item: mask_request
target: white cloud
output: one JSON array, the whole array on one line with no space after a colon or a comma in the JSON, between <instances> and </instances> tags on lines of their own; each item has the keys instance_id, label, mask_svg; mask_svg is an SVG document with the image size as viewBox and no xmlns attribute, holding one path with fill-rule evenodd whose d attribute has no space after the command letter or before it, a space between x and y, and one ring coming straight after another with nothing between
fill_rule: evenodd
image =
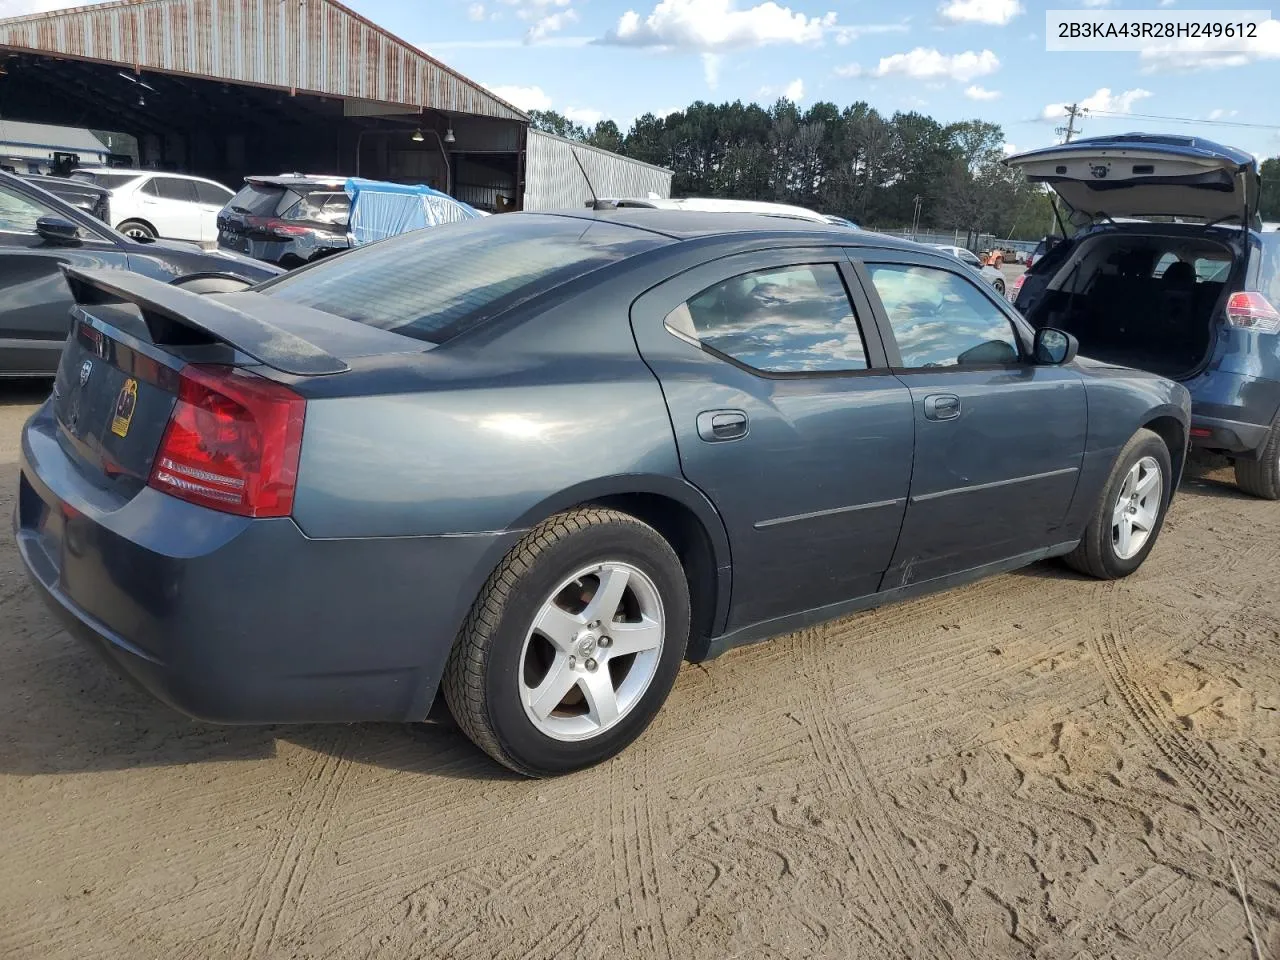
<instances>
[{"instance_id":1,"label":"white cloud","mask_svg":"<svg viewBox=\"0 0 1280 960\"><path fill-rule=\"evenodd\" d=\"M1242 41L1238 39L1184 38L1172 43L1156 45L1139 53L1144 73L1169 72L1190 72L1243 66L1259 61L1280 59L1280 21L1269 19L1259 24L1256 37Z\"/></svg>"},{"instance_id":2,"label":"white cloud","mask_svg":"<svg viewBox=\"0 0 1280 960\"><path fill-rule=\"evenodd\" d=\"M905 18L902 22L889 24L865 24L834 27L832 33L838 45L846 45L866 36L908 32L910 28L909 18Z\"/></svg>"},{"instance_id":3,"label":"white cloud","mask_svg":"<svg viewBox=\"0 0 1280 960\"><path fill-rule=\"evenodd\" d=\"M1141 88L1132 89L1113 95L1111 88L1100 88L1094 94L1077 102L1080 108L1091 111L1122 114L1130 113L1137 102L1152 96L1152 92ZM1042 120L1060 121L1066 117L1066 103L1047 104L1040 115Z\"/></svg>"},{"instance_id":4,"label":"white cloud","mask_svg":"<svg viewBox=\"0 0 1280 960\"><path fill-rule=\"evenodd\" d=\"M1230 118L1238 115L1239 111L1235 109L1229 110L1220 108L1212 110L1209 114L1207 119L1212 121Z\"/></svg>"},{"instance_id":5,"label":"white cloud","mask_svg":"<svg viewBox=\"0 0 1280 960\"><path fill-rule=\"evenodd\" d=\"M578 21L578 13L569 7L558 12L542 17L535 22L526 35L526 41L530 43L536 43L545 39L551 34L559 31L569 24Z\"/></svg>"},{"instance_id":6,"label":"white cloud","mask_svg":"<svg viewBox=\"0 0 1280 960\"><path fill-rule=\"evenodd\" d=\"M720 66L722 58L716 54L707 52L702 54L705 81L708 87L713 90L718 86Z\"/></svg>"},{"instance_id":7,"label":"white cloud","mask_svg":"<svg viewBox=\"0 0 1280 960\"><path fill-rule=\"evenodd\" d=\"M1174 5L1178 0L1159 0L1159 7L1169 7Z\"/></svg>"},{"instance_id":8,"label":"white cloud","mask_svg":"<svg viewBox=\"0 0 1280 960\"><path fill-rule=\"evenodd\" d=\"M835 27L837 15L833 12L811 17L769 0L741 10L736 0L660 0L645 17L630 9L620 17L616 26L604 36L602 43L629 46L714 51L782 44L816 43Z\"/></svg>"},{"instance_id":9,"label":"white cloud","mask_svg":"<svg viewBox=\"0 0 1280 960\"><path fill-rule=\"evenodd\" d=\"M468 18L473 21L482 21L485 19L487 12L483 3L471 3L468 8L467 13Z\"/></svg>"},{"instance_id":10,"label":"white cloud","mask_svg":"<svg viewBox=\"0 0 1280 960\"><path fill-rule=\"evenodd\" d=\"M804 98L804 84L802 78L797 78L782 88L767 86L761 88L756 99L763 101L771 101L779 98L791 101L792 103L799 104Z\"/></svg>"},{"instance_id":11,"label":"white cloud","mask_svg":"<svg viewBox=\"0 0 1280 960\"><path fill-rule=\"evenodd\" d=\"M1019 148L1014 144L1006 142L1002 146L1002 151L1005 156L1010 156L1019 152Z\"/></svg>"},{"instance_id":12,"label":"white cloud","mask_svg":"<svg viewBox=\"0 0 1280 960\"><path fill-rule=\"evenodd\" d=\"M592 128L606 117L602 111L588 108L566 107L562 114L571 121L587 128Z\"/></svg>"},{"instance_id":13,"label":"white cloud","mask_svg":"<svg viewBox=\"0 0 1280 960\"><path fill-rule=\"evenodd\" d=\"M965 89L964 93L967 98L978 101L992 101L1000 98L1002 95L1000 91L990 90L984 88L980 85L974 84Z\"/></svg>"},{"instance_id":14,"label":"white cloud","mask_svg":"<svg viewBox=\"0 0 1280 960\"><path fill-rule=\"evenodd\" d=\"M979 23L998 26L1004 26L1026 10L1019 0L950 0L939 8L940 16L953 23Z\"/></svg>"},{"instance_id":15,"label":"white cloud","mask_svg":"<svg viewBox=\"0 0 1280 960\"><path fill-rule=\"evenodd\" d=\"M496 86L483 85L496 96L524 111L535 110L551 110L552 100L539 86L500 85Z\"/></svg>"},{"instance_id":16,"label":"white cloud","mask_svg":"<svg viewBox=\"0 0 1280 960\"><path fill-rule=\"evenodd\" d=\"M837 68L837 74L844 77L870 76L874 77L903 76L920 80L949 80L960 83L966 83L978 77L989 75L999 69L1000 61L991 50L984 50L980 52L968 51L952 55L943 54L936 49L919 47L910 51L881 58L876 69L866 70L855 64Z\"/></svg>"},{"instance_id":17,"label":"white cloud","mask_svg":"<svg viewBox=\"0 0 1280 960\"><path fill-rule=\"evenodd\" d=\"M1098 8L1110 6L1111 0L1082 0L1083 7Z\"/></svg>"}]
</instances>

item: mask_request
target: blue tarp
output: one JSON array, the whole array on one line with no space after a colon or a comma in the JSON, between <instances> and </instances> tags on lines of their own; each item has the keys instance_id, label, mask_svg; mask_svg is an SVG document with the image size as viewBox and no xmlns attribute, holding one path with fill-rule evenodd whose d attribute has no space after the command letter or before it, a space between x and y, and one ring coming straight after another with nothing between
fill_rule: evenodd
<instances>
[{"instance_id":1,"label":"blue tarp","mask_svg":"<svg viewBox=\"0 0 1280 960\"><path fill-rule=\"evenodd\" d=\"M356 178L349 178L344 188L351 201L349 231L353 245L361 245L422 228L477 218L483 215L479 211L441 192L422 185L407 185Z\"/></svg>"}]
</instances>

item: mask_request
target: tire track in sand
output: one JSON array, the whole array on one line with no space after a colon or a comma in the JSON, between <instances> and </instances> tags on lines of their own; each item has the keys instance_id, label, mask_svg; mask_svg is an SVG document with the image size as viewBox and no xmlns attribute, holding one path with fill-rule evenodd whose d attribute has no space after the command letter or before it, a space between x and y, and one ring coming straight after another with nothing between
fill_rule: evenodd
<instances>
[{"instance_id":1,"label":"tire track in sand","mask_svg":"<svg viewBox=\"0 0 1280 960\"><path fill-rule=\"evenodd\" d=\"M1112 614L1108 626L1092 635L1091 643L1109 688L1115 693L1135 726L1182 778L1182 782L1193 792L1226 831L1240 839L1253 840L1248 846L1274 869L1280 869L1280 859L1272 847L1275 837L1280 834L1280 818L1253 798L1244 783L1227 769L1208 748L1183 734L1176 719L1162 705L1162 699L1144 679L1143 671L1137 668L1128 650L1130 640L1127 625Z\"/></svg>"},{"instance_id":2,"label":"tire track in sand","mask_svg":"<svg viewBox=\"0 0 1280 960\"><path fill-rule=\"evenodd\" d=\"M822 657L815 645L831 640L821 628L805 630L791 641L800 645L802 669L813 681L803 687L806 719L812 718L809 740L816 758L828 772L828 779L853 812L843 825L850 842L849 861L864 875L864 906L879 938L888 943L909 944L907 956L932 959L963 957L977 959L949 905L919 875L914 863L905 855L901 830L895 825L876 795L870 775L846 727L838 721L839 707L832 670L842 660Z\"/></svg>"},{"instance_id":3,"label":"tire track in sand","mask_svg":"<svg viewBox=\"0 0 1280 960\"><path fill-rule=\"evenodd\" d=\"M249 958L271 956L285 918L292 914L337 800L343 782L351 767L350 761L338 748L348 731L340 730L334 732L314 754L289 806L282 814L287 826L278 832L264 859L259 876L243 905L235 936L234 956Z\"/></svg>"}]
</instances>

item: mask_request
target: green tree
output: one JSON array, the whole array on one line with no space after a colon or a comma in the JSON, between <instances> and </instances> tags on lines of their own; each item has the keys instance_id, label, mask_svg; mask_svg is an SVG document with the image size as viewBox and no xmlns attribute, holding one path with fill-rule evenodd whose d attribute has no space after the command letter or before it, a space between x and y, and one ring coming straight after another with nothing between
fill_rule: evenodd
<instances>
[{"instance_id":1,"label":"green tree","mask_svg":"<svg viewBox=\"0 0 1280 960\"><path fill-rule=\"evenodd\" d=\"M529 111L530 125L533 129L569 139L583 141L587 140L587 131L580 125L570 120L558 112L551 110L541 111Z\"/></svg>"},{"instance_id":2,"label":"green tree","mask_svg":"<svg viewBox=\"0 0 1280 960\"><path fill-rule=\"evenodd\" d=\"M1260 171L1262 179L1260 198L1260 213L1263 220L1272 221L1280 220L1280 158L1269 158L1262 163Z\"/></svg>"}]
</instances>

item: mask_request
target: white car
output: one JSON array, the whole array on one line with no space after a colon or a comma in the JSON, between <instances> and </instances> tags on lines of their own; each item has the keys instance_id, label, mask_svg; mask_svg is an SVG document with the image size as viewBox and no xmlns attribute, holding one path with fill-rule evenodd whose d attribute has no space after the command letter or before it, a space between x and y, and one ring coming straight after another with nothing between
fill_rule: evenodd
<instances>
[{"instance_id":1,"label":"white car","mask_svg":"<svg viewBox=\"0 0 1280 960\"><path fill-rule=\"evenodd\" d=\"M1003 272L997 268L983 264L979 257L971 251L962 247L950 245L934 245L936 249L941 250L960 260L981 274L984 280L991 284L1000 295L1004 297L1006 290L1006 284Z\"/></svg>"},{"instance_id":2,"label":"white car","mask_svg":"<svg viewBox=\"0 0 1280 960\"><path fill-rule=\"evenodd\" d=\"M806 220L830 226L832 222L825 216L809 209L791 205L770 202L717 198L685 198L671 199L652 197L632 198L602 199L595 202L596 207L652 208L657 209L728 213L750 213Z\"/></svg>"},{"instance_id":3,"label":"white car","mask_svg":"<svg viewBox=\"0 0 1280 960\"><path fill-rule=\"evenodd\" d=\"M218 231L216 221L218 213L234 196L234 192L211 180L174 173L108 168L82 168L73 171L72 177L93 183L109 191L112 225L121 232L136 239L151 240L159 237L208 244L216 242Z\"/></svg>"}]
</instances>

